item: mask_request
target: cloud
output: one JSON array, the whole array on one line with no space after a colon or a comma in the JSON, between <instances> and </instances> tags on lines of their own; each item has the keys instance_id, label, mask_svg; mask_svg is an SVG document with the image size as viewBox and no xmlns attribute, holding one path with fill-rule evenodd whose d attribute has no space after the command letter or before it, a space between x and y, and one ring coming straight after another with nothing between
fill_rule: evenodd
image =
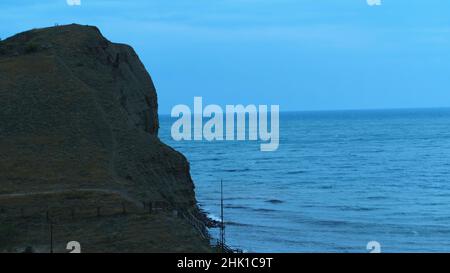
<instances>
[{"instance_id":1,"label":"cloud","mask_svg":"<svg viewBox=\"0 0 450 273\"><path fill-rule=\"evenodd\" d=\"M81 4L81 0L66 0L67 4L70 6L80 6Z\"/></svg>"},{"instance_id":2,"label":"cloud","mask_svg":"<svg viewBox=\"0 0 450 273\"><path fill-rule=\"evenodd\" d=\"M381 0L367 0L367 4L370 6L380 6L382 4Z\"/></svg>"}]
</instances>

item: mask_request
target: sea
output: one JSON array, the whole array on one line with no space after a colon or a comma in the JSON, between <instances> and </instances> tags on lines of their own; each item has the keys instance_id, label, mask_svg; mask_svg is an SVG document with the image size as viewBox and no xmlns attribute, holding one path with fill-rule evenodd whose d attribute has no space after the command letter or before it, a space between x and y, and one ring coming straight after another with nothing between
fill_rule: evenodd
<instances>
[{"instance_id":1,"label":"sea","mask_svg":"<svg viewBox=\"0 0 450 273\"><path fill-rule=\"evenodd\" d=\"M160 139L184 154L189 160L197 198L202 209L216 220L220 215L220 181L223 180L225 236L227 245L249 252L369 252L368 243L374 241L379 244L381 252L450 252L450 109L405 109L401 110L370 110L299 112L280 112L280 146L276 152L261 152L259 141L174 141L171 136L171 126L176 119L169 116L160 116ZM212 236L218 236L218 229L211 229Z\"/></svg>"}]
</instances>

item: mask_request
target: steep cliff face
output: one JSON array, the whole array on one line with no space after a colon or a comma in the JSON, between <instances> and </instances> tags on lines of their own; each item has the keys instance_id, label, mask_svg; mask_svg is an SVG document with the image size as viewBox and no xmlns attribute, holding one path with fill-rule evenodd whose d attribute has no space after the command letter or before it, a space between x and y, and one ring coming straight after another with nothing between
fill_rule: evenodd
<instances>
[{"instance_id":1,"label":"steep cliff face","mask_svg":"<svg viewBox=\"0 0 450 273\"><path fill-rule=\"evenodd\" d=\"M33 194L82 190L102 190L113 191L137 204L146 201L163 201L196 211L194 188L189 172L189 165L184 156L162 143L158 138L157 96L152 80L133 49L126 45L112 43L103 37L97 28L88 26L68 25L23 32L0 42L0 197L17 194ZM64 200L54 205L42 200L42 204L48 207L63 205Z\"/></svg>"}]
</instances>

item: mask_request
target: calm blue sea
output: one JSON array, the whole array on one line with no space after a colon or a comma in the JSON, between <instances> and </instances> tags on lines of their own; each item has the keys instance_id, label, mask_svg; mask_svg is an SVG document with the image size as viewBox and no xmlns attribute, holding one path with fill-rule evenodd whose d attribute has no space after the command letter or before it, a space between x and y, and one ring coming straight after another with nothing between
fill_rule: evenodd
<instances>
[{"instance_id":1,"label":"calm blue sea","mask_svg":"<svg viewBox=\"0 0 450 273\"><path fill-rule=\"evenodd\" d=\"M410 110L343 111L280 113L280 146L277 152L259 152L259 143L248 141L242 142L172 141L170 134L170 128L173 121L169 116L161 116L160 139L186 155L191 164L191 171L196 187L196 195L203 209L215 217L220 215L220 179L224 180L226 238L229 245L251 252L366 252L367 242L374 240L380 243L382 252L425 252L450 251L450 110L446 109Z\"/></svg>"}]
</instances>

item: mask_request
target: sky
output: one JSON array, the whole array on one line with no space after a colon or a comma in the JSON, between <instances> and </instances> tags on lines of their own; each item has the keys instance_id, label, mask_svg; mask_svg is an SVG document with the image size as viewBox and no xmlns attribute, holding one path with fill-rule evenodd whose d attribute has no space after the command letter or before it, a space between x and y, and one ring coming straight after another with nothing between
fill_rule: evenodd
<instances>
[{"instance_id":1,"label":"sky","mask_svg":"<svg viewBox=\"0 0 450 273\"><path fill-rule=\"evenodd\" d=\"M202 96L205 104L262 104L279 105L282 111L439 107L450 107L450 1L446 0L127 0L81 0L81 5L69 5L66 0L0 0L0 39L28 29L73 23L96 25L109 40L133 46L152 77L158 93L159 112L167 115L176 104L193 105L194 96Z\"/></svg>"}]
</instances>

